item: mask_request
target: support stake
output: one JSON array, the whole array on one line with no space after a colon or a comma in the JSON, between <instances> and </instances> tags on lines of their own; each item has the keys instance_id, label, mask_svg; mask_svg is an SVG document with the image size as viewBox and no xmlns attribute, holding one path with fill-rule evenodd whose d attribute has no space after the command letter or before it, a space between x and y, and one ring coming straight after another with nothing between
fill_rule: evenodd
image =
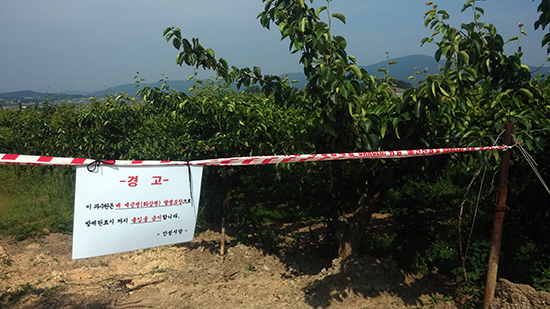
<instances>
[{"instance_id":1,"label":"support stake","mask_svg":"<svg viewBox=\"0 0 550 309\"><path fill-rule=\"evenodd\" d=\"M498 268L498 264L501 242L502 230L504 215L506 209L507 187L507 183L511 150L507 150L502 154L499 181L499 185L497 194L495 211L488 267L485 294L483 309L488 309L494 299L495 290ZM505 127L504 142L505 145L512 145L512 135L514 128L513 123L506 123Z\"/></svg>"},{"instance_id":2,"label":"support stake","mask_svg":"<svg viewBox=\"0 0 550 309\"><path fill-rule=\"evenodd\" d=\"M225 260L225 227L227 210L228 188L228 176L227 169L226 167L224 174L224 178L223 182L224 186L224 199L222 203L221 216L222 214L221 225L221 239L220 254L222 262Z\"/></svg>"}]
</instances>

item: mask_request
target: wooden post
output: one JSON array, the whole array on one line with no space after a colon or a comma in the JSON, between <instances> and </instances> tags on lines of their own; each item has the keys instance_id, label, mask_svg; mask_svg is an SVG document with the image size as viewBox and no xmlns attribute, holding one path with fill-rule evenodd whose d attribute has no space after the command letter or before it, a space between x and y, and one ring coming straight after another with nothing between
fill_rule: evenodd
<instances>
[{"instance_id":1,"label":"wooden post","mask_svg":"<svg viewBox=\"0 0 550 309\"><path fill-rule=\"evenodd\" d=\"M227 168L225 168L224 177L224 199L222 203L221 216L222 216L221 223L221 241L220 254L222 262L224 261L225 257L224 252L225 254L225 225L227 210L228 188L228 175Z\"/></svg>"},{"instance_id":2,"label":"wooden post","mask_svg":"<svg viewBox=\"0 0 550 309\"><path fill-rule=\"evenodd\" d=\"M494 298L495 289L498 269L498 263L500 250L504 213L507 207L506 205L507 191L507 183L511 151L507 150L502 154L499 181L494 218L488 268L483 309L488 309ZM506 130L504 136L504 145L512 145L512 140L511 136L514 129L513 123L506 123Z\"/></svg>"}]
</instances>

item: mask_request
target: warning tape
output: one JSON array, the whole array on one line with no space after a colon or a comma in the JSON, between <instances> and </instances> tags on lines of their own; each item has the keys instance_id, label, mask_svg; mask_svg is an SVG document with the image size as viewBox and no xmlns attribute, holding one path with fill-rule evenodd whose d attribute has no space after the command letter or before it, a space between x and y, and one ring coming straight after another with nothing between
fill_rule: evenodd
<instances>
[{"instance_id":1,"label":"warning tape","mask_svg":"<svg viewBox=\"0 0 550 309\"><path fill-rule=\"evenodd\" d=\"M349 153L319 154L285 155L238 157L189 161L161 161L139 160L108 160L100 161L99 163L117 166L152 166L175 165L229 166L269 164L325 161L359 159L405 158L437 155L455 153L492 150L508 150L515 146L504 146L469 147L465 148L451 148L429 149L405 150L384 151ZM98 163L98 161L93 159L40 156L23 155L13 154L0 154L0 164L11 165L39 165L62 166L83 166Z\"/></svg>"}]
</instances>

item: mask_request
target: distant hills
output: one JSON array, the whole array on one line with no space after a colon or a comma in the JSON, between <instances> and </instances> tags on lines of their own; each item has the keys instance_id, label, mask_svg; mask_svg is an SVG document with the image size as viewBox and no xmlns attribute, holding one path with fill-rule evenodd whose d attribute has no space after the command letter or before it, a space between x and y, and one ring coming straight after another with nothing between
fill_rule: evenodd
<instances>
[{"instance_id":1,"label":"distant hills","mask_svg":"<svg viewBox=\"0 0 550 309\"><path fill-rule=\"evenodd\" d=\"M416 67L420 70L428 69L428 74L433 74L438 73L438 65L433 57L424 55L410 55L390 60L398 63L390 65L389 76L400 80L407 81L408 77L415 74L414 68ZM136 84L125 84L110 88L106 90L93 92L100 96L106 93L117 93L124 92L132 95L136 93L139 88L136 88ZM187 92L188 89L193 86L193 82L177 80L168 80L167 85L172 89L179 91ZM281 75L279 77L287 77L293 80L297 81L293 86L303 88L307 81L305 74L302 72L294 72ZM383 61L378 63L367 66L360 66L360 68L364 68L369 74L380 77L385 75L381 72L376 71L381 68L387 69L387 61ZM162 82L154 83L142 83L141 87L149 86L154 87L160 87ZM424 79L422 76L418 78Z\"/></svg>"},{"instance_id":2,"label":"distant hills","mask_svg":"<svg viewBox=\"0 0 550 309\"><path fill-rule=\"evenodd\" d=\"M73 99L83 98L86 96L80 95L74 95L55 93L51 93L49 94L45 93L41 93L28 90L23 90L25 91L20 91L4 93L0 93L0 99L8 101L12 101L18 100L25 101L29 100L30 101L34 101L38 100L41 101L47 98L54 100Z\"/></svg>"},{"instance_id":3,"label":"distant hills","mask_svg":"<svg viewBox=\"0 0 550 309\"><path fill-rule=\"evenodd\" d=\"M439 72L439 65L444 66L444 62L442 60L440 63L436 62L434 57L425 55L409 55L403 57L393 58L389 60L398 62L389 66L389 76L399 80L407 81L410 76L414 76L415 71L421 71L426 70L428 74L435 74ZM388 69L387 61L383 61L367 66L359 66L366 70L369 74L380 77L384 76L384 72L377 72L378 69ZM418 80L422 80L425 78L425 74L417 77Z\"/></svg>"},{"instance_id":4,"label":"distant hills","mask_svg":"<svg viewBox=\"0 0 550 309\"><path fill-rule=\"evenodd\" d=\"M409 77L415 75L415 67L418 71L427 70L427 74L435 74L439 72L438 68L439 64L435 61L434 57L423 55L410 55L391 59L389 60L398 62L389 66L389 77L390 77L407 82ZM387 61L383 61L367 66L358 66L366 71L370 74L377 77L383 77L386 73L376 71L379 69L387 69ZM289 73L283 76L286 76L297 81L296 87L303 87L306 83L306 76L302 73ZM421 80L424 79L425 74L418 77L417 80Z\"/></svg>"},{"instance_id":5,"label":"distant hills","mask_svg":"<svg viewBox=\"0 0 550 309\"><path fill-rule=\"evenodd\" d=\"M133 83L120 85L100 91L95 91L89 95L103 96L106 94L117 94L122 92L134 96L138 90L147 87L161 87L165 83L160 81L153 83L141 83L136 87L137 84ZM194 81L172 80L167 80L166 83L169 88L182 92L186 92L194 85Z\"/></svg>"},{"instance_id":6,"label":"distant hills","mask_svg":"<svg viewBox=\"0 0 550 309\"><path fill-rule=\"evenodd\" d=\"M398 62L389 66L389 76L402 81L413 83L408 78L415 75L415 72L423 72L416 77L417 82L425 79L426 74L435 74L439 73L439 66L443 67L445 65L444 61L436 62L434 57L425 55L410 55L396 58L392 58L389 60ZM383 72L378 72L379 69L388 69L387 61L383 61L367 66L358 66L366 71L370 74L377 77L383 77L385 73ZM306 83L306 79L304 73L290 73L286 75L292 79L298 81L297 88ZM530 66L531 72L533 72L533 76L536 74L548 74L550 67L542 67L542 68Z\"/></svg>"},{"instance_id":7,"label":"distant hills","mask_svg":"<svg viewBox=\"0 0 550 309\"><path fill-rule=\"evenodd\" d=\"M69 94L53 93L49 94L30 91L21 91L5 93L0 93L0 101L20 101L24 102L37 101L44 101L46 97L55 100L64 100L84 98L92 96L96 96L101 97L107 94L117 94L121 92L134 96L140 88L147 86L154 87L159 87L164 83L160 82L155 83L142 83L137 88L135 83L126 84L120 85L105 89L88 93L74 94ZM439 72L439 67L444 65L443 60L439 63L435 61L434 56L420 55L410 55L391 59L389 60L398 62L389 66L389 76L405 82L411 82L408 78L415 75L415 71L422 71L426 70L426 72L417 76L417 81L424 79L426 74L435 74ZM187 92L193 85L193 81L189 82L180 80L168 80L167 85L172 89L183 92ZM387 69L387 61L382 61L371 65L358 67L365 69L370 74L379 77L385 76L383 72L378 72L377 69ZM306 76L301 72L295 72L282 75L280 77L288 77L292 80L296 80L295 87L303 88L306 83ZM531 67L532 72L537 69L537 73L548 74L550 67Z\"/></svg>"}]
</instances>

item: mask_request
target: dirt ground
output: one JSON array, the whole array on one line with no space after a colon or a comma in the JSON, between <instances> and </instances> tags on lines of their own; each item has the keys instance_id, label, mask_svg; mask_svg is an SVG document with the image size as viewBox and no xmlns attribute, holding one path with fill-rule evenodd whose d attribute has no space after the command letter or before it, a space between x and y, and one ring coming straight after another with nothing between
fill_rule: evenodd
<instances>
[{"instance_id":1,"label":"dirt ground","mask_svg":"<svg viewBox=\"0 0 550 309\"><path fill-rule=\"evenodd\" d=\"M275 252L237 242L230 228L227 233L225 261L220 258L220 238L219 227L202 227L192 242L79 260L71 260L71 235L51 234L44 237L17 242L8 237L0 237L0 292L4 292L0 308L210 308L455 308L453 301L443 301L443 296L452 295L454 288L445 277L435 274L421 278L402 272L394 261L367 256L351 261L331 260L309 239L324 227L322 223L311 222L278 226L284 237ZM371 223L381 226L387 223L384 216L375 216Z\"/></svg>"}]
</instances>

